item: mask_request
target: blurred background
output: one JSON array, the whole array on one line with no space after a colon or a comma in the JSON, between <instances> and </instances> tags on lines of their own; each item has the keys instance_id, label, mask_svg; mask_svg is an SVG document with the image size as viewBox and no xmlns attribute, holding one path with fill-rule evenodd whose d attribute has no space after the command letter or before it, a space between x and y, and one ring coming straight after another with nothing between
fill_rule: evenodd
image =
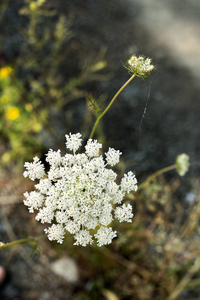
<instances>
[{"instance_id":1,"label":"blurred background","mask_svg":"<svg viewBox=\"0 0 200 300\"><path fill-rule=\"evenodd\" d=\"M0 174L0 241L5 243L17 239L41 234L44 227L38 223L23 204L23 193L34 186L22 177L24 161L31 161L36 154L43 159L49 148L65 152L65 134L81 132L84 138L88 139L96 117L94 106L102 110L117 91L130 77L123 65L132 54L143 55L152 58L156 69L149 80L134 79L121 94L103 119L94 136L102 143L105 151L111 146L123 152L122 162L117 171L119 175L130 170L134 171L140 183L155 171L174 163L178 154L185 153L190 156L191 164L190 170L185 177L179 177L174 170L161 177L127 200L133 204L135 213L133 224L115 224L119 236L110 246L97 249L93 246L86 248L74 247L72 238L68 237L63 245L51 243L44 239L36 244L0 251L0 263L7 271L6 281L0 285L1 299L68 299L87 300L94 299L123 300L130 299L147 300L200 299L199 222L200 206L199 202L200 102L200 2L196 0L127 0L123 1L65 0L1 0L0 5ZM64 266L64 274L57 275L55 269Z\"/></svg>"}]
</instances>

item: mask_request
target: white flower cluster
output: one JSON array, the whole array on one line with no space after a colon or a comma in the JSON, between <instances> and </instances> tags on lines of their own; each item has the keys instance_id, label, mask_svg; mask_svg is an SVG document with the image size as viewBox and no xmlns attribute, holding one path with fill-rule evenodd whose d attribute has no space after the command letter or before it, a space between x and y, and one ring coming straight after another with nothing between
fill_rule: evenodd
<instances>
[{"instance_id":1,"label":"white flower cluster","mask_svg":"<svg viewBox=\"0 0 200 300\"><path fill-rule=\"evenodd\" d=\"M189 156L187 154L183 153L183 154L178 155L176 159L176 167L177 171L180 176L184 176L187 172L189 170L190 164L189 160L190 160Z\"/></svg>"},{"instance_id":2,"label":"white flower cluster","mask_svg":"<svg viewBox=\"0 0 200 300\"><path fill-rule=\"evenodd\" d=\"M137 57L136 55L132 55L130 59L128 60L127 65L128 70L132 73L141 78L145 78L155 69L154 65L151 64L152 60L150 58L146 58L146 59L142 56Z\"/></svg>"},{"instance_id":3,"label":"white flower cluster","mask_svg":"<svg viewBox=\"0 0 200 300\"><path fill-rule=\"evenodd\" d=\"M80 245L85 246L93 243L93 239L92 232L97 241L98 246L106 245L111 243L113 238L117 236L116 232L109 226L115 217L120 222L132 222L132 207L130 204L126 205L122 203L125 194L137 189L137 181L134 174L131 171L124 175L119 186L116 182L117 173L106 166L113 166L118 163L121 152L111 148L105 154L105 161L99 153L99 149L103 146L95 140L89 139L85 147L85 153L79 154L76 152L82 144L81 133L73 134L69 133L66 137L66 148L73 152L73 154L66 153L63 157L58 149L58 151L49 150L46 156L46 160L50 166L49 171L45 174L44 167L37 157L34 158L33 163L25 163L26 170L24 174L25 177L29 176L31 180L39 179L39 183L35 185L36 191L26 192L25 197L24 204L27 205L31 213L38 209L36 220L51 224L45 231L48 236L49 240L55 240L62 244L66 231L74 235L75 241L74 245Z\"/></svg>"}]
</instances>

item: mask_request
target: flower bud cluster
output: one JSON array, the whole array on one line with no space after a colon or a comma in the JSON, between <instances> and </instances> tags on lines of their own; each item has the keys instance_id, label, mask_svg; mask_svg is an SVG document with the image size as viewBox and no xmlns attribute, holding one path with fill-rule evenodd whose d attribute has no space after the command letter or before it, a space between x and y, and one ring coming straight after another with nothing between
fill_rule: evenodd
<instances>
[{"instance_id":1,"label":"flower bud cluster","mask_svg":"<svg viewBox=\"0 0 200 300\"><path fill-rule=\"evenodd\" d=\"M126 66L129 71L134 74L138 77L143 78L147 78L150 74L155 68L154 65L151 64L152 60L150 58L146 58L146 59L142 56L137 57L136 55L132 55L130 59L127 61L127 65Z\"/></svg>"},{"instance_id":2,"label":"flower bud cluster","mask_svg":"<svg viewBox=\"0 0 200 300\"><path fill-rule=\"evenodd\" d=\"M131 171L124 175L119 186L116 182L117 175L109 166L113 166L118 163L121 152L110 147L104 158L98 153L102 145L95 140L89 139L85 147L85 153L76 153L82 144L81 133L73 134L69 133L66 137L66 148L72 151L72 154L67 153L62 157L59 149L58 151L49 150L46 156L46 160L50 167L46 174L43 165L36 156L31 163L25 162L26 171L23 176L28 177L32 180L38 179L39 181L35 186L36 190L24 194L25 198L24 203L32 214L37 209L36 221L37 220L50 225L44 230L50 240L55 240L59 243L62 243L66 232L74 235L75 241L74 245L80 245L85 246L93 243L93 238L97 239L97 245L100 246L110 244L117 235L110 225L115 217L120 222L132 222L133 213L131 205L122 204L124 196L131 191L137 191L137 181L134 174Z\"/></svg>"},{"instance_id":3,"label":"flower bud cluster","mask_svg":"<svg viewBox=\"0 0 200 300\"><path fill-rule=\"evenodd\" d=\"M190 166L190 162L189 161L190 159L188 155L184 153L179 155L178 155L176 159L176 167L177 171L180 176L184 176L188 171Z\"/></svg>"}]
</instances>

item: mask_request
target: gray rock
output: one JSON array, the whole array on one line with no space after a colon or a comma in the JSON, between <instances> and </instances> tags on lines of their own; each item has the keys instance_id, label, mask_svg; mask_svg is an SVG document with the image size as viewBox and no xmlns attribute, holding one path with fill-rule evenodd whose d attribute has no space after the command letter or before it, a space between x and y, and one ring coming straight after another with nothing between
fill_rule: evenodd
<instances>
[{"instance_id":1,"label":"gray rock","mask_svg":"<svg viewBox=\"0 0 200 300\"><path fill-rule=\"evenodd\" d=\"M67 281L71 283L75 283L77 282L79 278L79 274L77 265L75 261L72 258L68 257L64 257L52 263L51 266L52 271L63 278Z\"/></svg>"}]
</instances>

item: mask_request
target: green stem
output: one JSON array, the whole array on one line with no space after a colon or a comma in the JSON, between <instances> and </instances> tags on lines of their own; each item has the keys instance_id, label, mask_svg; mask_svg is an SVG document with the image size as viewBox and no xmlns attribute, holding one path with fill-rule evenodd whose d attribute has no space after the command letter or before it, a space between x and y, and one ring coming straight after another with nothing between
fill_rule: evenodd
<instances>
[{"instance_id":1,"label":"green stem","mask_svg":"<svg viewBox=\"0 0 200 300\"><path fill-rule=\"evenodd\" d=\"M147 178L143 183L139 185L138 190L138 191L142 189L147 186L150 182L160 175L171 170L176 169L176 164L169 166L157 171Z\"/></svg>"},{"instance_id":2,"label":"green stem","mask_svg":"<svg viewBox=\"0 0 200 300\"><path fill-rule=\"evenodd\" d=\"M9 243L3 244L4 243L0 244L0 250L4 248L12 247L19 244L26 243L30 243L35 242L40 239L44 237L45 236L44 234L37 237L33 238L26 238L14 241Z\"/></svg>"},{"instance_id":3,"label":"green stem","mask_svg":"<svg viewBox=\"0 0 200 300\"><path fill-rule=\"evenodd\" d=\"M122 91L130 82L135 76L134 73L129 79L118 91L114 96L107 107L106 108L102 113L97 119L94 125L91 133L89 138L91 139L93 136L95 132L96 128L98 125L103 116L104 116L111 106L115 100Z\"/></svg>"}]
</instances>

